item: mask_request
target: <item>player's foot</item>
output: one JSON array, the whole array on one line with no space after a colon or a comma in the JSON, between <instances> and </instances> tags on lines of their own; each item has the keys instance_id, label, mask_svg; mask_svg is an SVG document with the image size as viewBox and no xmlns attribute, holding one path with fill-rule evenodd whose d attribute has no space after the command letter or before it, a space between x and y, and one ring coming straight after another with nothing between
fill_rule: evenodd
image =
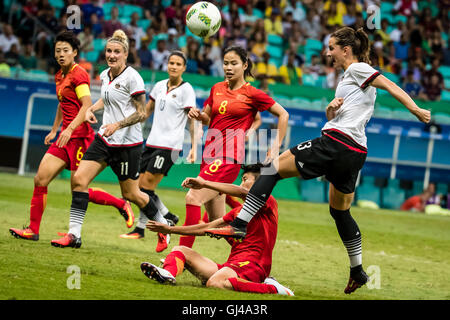
<instances>
[{"instance_id":1,"label":"player's foot","mask_svg":"<svg viewBox=\"0 0 450 320\"><path fill-rule=\"evenodd\" d=\"M170 212L169 212L163 217L167 220L169 220L174 224L172 225L176 225L178 223L179 219L180 218L176 215Z\"/></svg>"},{"instance_id":2,"label":"player's foot","mask_svg":"<svg viewBox=\"0 0 450 320\"><path fill-rule=\"evenodd\" d=\"M130 232L125 234L121 234L120 237L120 238L129 239L139 239L144 238L144 229L137 227L136 226L134 230Z\"/></svg>"},{"instance_id":3,"label":"player's foot","mask_svg":"<svg viewBox=\"0 0 450 320\"><path fill-rule=\"evenodd\" d=\"M166 283L175 284L176 280L174 276L168 271L164 269L147 262L143 262L140 267L145 276L149 278L157 281L160 283Z\"/></svg>"},{"instance_id":4,"label":"player's foot","mask_svg":"<svg viewBox=\"0 0 450 320\"><path fill-rule=\"evenodd\" d=\"M246 235L246 230L242 230L234 227L230 225L228 225L228 226L220 228L214 228L208 229L205 231L205 235L210 236L210 237L219 239L222 238L232 238L240 240L244 238Z\"/></svg>"},{"instance_id":5,"label":"player's foot","mask_svg":"<svg viewBox=\"0 0 450 320\"><path fill-rule=\"evenodd\" d=\"M158 240L156 248L156 252L158 252L158 253L163 251L167 248L169 243L170 243L170 236L171 235L167 234L158 233L157 236L158 236Z\"/></svg>"},{"instance_id":6,"label":"player's foot","mask_svg":"<svg viewBox=\"0 0 450 320\"><path fill-rule=\"evenodd\" d=\"M29 240L38 241L39 239L39 234L35 234L29 227L25 227L22 229L10 228L9 230L10 232L14 237Z\"/></svg>"},{"instance_id":7,"label":"player's foot","mask_svg":"<svg viewBox=\"0 0 450 320\"><path fill-rule=\"evenodd\" d=\"M294 296L294 295L293 291L286 287L280 284L276 279L272 277L269 277L264 280L265 285L266 284L274 285L277 290L278 294L283 295Z\"/></svg>"},{"instance_id":8,"label":"player's foot","mask_svg":"<svg viewBox=\"0 0 450 320\"><path fill-rule=\"evenodd\" d=\"M344 291L345 294L350 294L365 284L370 280L369 276L366 274L361 265L358 266L350 269L350 275L348 283Z\"/></svg>"},{"instance_id":9,"label":"player's foot","mask_svg":"<svg viewBox=\"0 0 450 320\"><path fill-rule=\"evenodd\" d=\"M134 215L132 208L129 202L126 199L124 207L120 209L118 209L120 214L123 216L126 222L127 227L130 228L133 226L135 218Z\"/></svg>"},{"instance_id":10,"label":"player's foot","mask_svg":"<svg viewBox=\"0 0 450 320\"><path fill-rule=\"evenodd\" d=\"M69 233L67 234L61 238L56 240L52 240L51 243L52 246L64 248L65 247L81 248L81 239L70 233Z\"/></svg>"}]
</instances>

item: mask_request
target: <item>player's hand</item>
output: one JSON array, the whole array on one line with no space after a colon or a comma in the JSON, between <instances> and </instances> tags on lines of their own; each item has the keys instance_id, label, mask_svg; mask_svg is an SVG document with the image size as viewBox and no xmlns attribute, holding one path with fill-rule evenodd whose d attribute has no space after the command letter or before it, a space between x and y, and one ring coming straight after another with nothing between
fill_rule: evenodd
<instances>
[{"instance_id":1,"label":"player's hand","mask_svg":"<svg viewBox=\"0 0 450 320\"><path fill-rule=\"evenodd\" d=\"M330 109L332 111L337 111L342 105L344 101L344 99L342 98L335 98L328 104L327 109Z\"/></svg>"},{"instance_id":2,"label":"player's hand","mask_svg":"<svg viewBox=\"0 0 450 320\"><path fill-rule=\"evenodd\" d=\"M72 134L73 130L69 128L67 128L61 132L56 142L57 147L61 148L65 146L68 142L69 141Z\"/></svg>"},{"instance_id":3,"label":"player's hand","mask_svg":"<svg viewBox=\"0 0 450 320\"><path fill-rule=\"evenodd\" d=\"M119 124L117 123L113 123L111 124L103 125L102 127L104 130L103 136L106 137L108 137L115 133L119 128Z\"/></svg>"},{"instance_id":4,"label":"player's hand","mask_svg":"<svg viewBox=\"0 0 450 320\"><path fill-rule=\"evenodd\" d=\"M414 112L414 115L417 117L419 121L426 123L430 122L431 118L431 113L430 111L425 109L419 108L418 110Z\"/></svg>"},{"instance_id":5,"label":"player's hand","mask_svg":"<svg viewBox=\"0 0 450 320\"><path fill-rule=\"evenodd\" d=\"M170 226L167 225L162 223L150 220L149 220L146 225L146 228L149 230L154 232L166 234L171 233L170 230Z\"/></svg>"},{"instance_id":6,"label":"player's hand","mask_svg":"<svg viewBox=\"0 0 450 320\"><path fill-rule=\"evenodd\" d=\"M49 145L53 142L50 141L53 140L56 136L57 132L56 131L52 131L45 137L44 142L45 145Z\"/></svg>"},{"instance_id":7,"label":"player's hand","mask_svg":"<svg viewBox=\"0 0 450 320\"><path fill-rule=\"evenodd\" d=\"M266 154L266 159L264 160L263 165L266 165L270 163L279 156L279 147L276 145L275 145L268 149L268 150Z\"/></svg>"},{"instance_id":8,"label":"player's hand","mask_svg":"<svg viewBox=\"0 0 450 320\"><path fill-rule=\"evenodd\" d=\"M190 148L192 149L190 150L188 155L187 158L188 163L194 163L196 161L197 155L197 151L198 150Z\"/></svg>"},{"instance_id":9,"label":"player's hand","mask_svg":"<svg viewBox=\"0 0 450 320\"><path fill-rule=\"evenodd\" d=\"M205 182L205 181L203 178L199 177L195 178L187 178L183 181L182 186L183 187L193 189L200 189L204 188Z\"/></svg>"},{"instance_id":10,"label":"player's hand","mask_svg":"<svg viewBox=\"0 0 450 320\"><path fill-rule=\"evenodd\" d=\"M85 117L85 121L90 122L88 123L94 124L98 122L93 112L89 109L86 112Z\"/></svg>"},{"instance_id":11,"label":"player's hand","mask_svg":"<svg viewBox=\"0 0 450 320\"><path fill-rule=\"evenodd\" d=\"M193 107L194 108L190 108L188 115L189 120L190 119L193 119L201 121L201 110Z\"/></svg>"}]
</instances>

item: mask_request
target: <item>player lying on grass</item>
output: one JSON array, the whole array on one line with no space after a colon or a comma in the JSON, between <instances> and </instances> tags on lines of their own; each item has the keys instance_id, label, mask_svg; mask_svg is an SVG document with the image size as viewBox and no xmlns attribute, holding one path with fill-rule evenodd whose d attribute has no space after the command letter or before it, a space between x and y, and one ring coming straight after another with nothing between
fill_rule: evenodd
<instances>
[{"instance_id":1,"label":"player lying on grass","mask_svg":"<svg viewBox=\"0 0 450 320\"><path fill-rule=\"evenodd\" d=\"M248 226L248 232L246 238L242 241L231 239L227 240L232 246L230 254L225 264L218 264L188 247L184 246L175 246L165 260L162 269L148 262L141 263L141 269L146 276L161 283L176 283L175 278L186 268L207 286L244 292L281 294L286 295L293 295L292 291L278 283L275 279L269 278L272 262L272 252L276 241L278 221L278 210L276 200L271 196L265 205L260 209L260 213ZM225 194L245 199L246 195L260 173L262 165L257 164L244 166L241 186L231 184L208 181L201 178L187 178L181 186L193 189L207 188ZM232 221L241 208L240 206L235 208L222 217L211 222L187 226L169 226L153 221L147 222L147 228L155 232L185 235L204 236L207 229L226 225Z\"/></svg>"}]
</instances>

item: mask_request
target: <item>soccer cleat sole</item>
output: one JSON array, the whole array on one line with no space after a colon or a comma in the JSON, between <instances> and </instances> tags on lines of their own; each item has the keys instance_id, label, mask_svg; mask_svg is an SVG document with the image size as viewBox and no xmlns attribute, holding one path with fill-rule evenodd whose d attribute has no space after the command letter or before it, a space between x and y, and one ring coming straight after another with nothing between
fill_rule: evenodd
<instances>
[{"instance_id":1,"label":"soccer cleat sole","mask_svg":"<svg viewBox=\"0 0 450 320\"><path fill-rule=\"evenodd\" d=\"M134 234L123 234L119 236L120 238L125 239L140 239L144 238L144 235L141 235L137 233L132 233Z\"/></svg>"},{"instance_id":2,"label":"soccer cleat sole","mask_svg":"<svg viewBox=\"0 0 450 320\"><path fill-rule=\"evenodd\" d=\"M64 248L69 247L73 248L78 249L80 248L82 243L81 244L81 240L79 241L78 241L74 243L72 243L68 245L63 245L59 243L55 242L51 242L51 245L55 247Z\"/></svg>"},{"instance_id":3,"label":"soccer cleat sole","mask_svg":"<svg viewBox=\"0 0 450 320\"><path fill-rule=\"evenodd\" d=\"M205 235L214 238L218 239L225 238L231 238L242 241L245 238L246 234L245 232L236 231L236 230L229 228L218 228L216 229L210 229L205 231Z\"/></svg>"},{"instance_id":4,"label":"soccer cleat sole","mask_svg":"<svg viewBox=\"0 0 450 320\"><path fill-rule=\"evenodd\" d=\"M134 214L132 210L131 204L127 201L126 200L125 209L119 209L119 213L122 215L126 222L126 226L129 228L131 228L134 224L135 219Z\"/></svg>"},{"instance_id":5,"label":"soccer cleat sole","mask_svg":"<svg viewBox=\"0 0 450 320\"><path fill-rule=\"evenodd\" d=\"M39 235L34 235L30 237L25 237L19 234L12 229L9 229L11 235L18 239L30 240L34 241L38 241L39 239Z\"/></svg>"},{"instance_id":6,"label":"soccer cleat sole","mask_svg":"<svg viewBox=\"0 0 450 320\"><path fill-rule=\"evenodd\" d=\"M162 284L164 284L168 283L174 285L176 284L176 280L171 278L167 278L161 275L157 268L153 265L146 262L142 262L140 267L145 276L150 279L155 280Z\"/></svg>"}]
</instances>

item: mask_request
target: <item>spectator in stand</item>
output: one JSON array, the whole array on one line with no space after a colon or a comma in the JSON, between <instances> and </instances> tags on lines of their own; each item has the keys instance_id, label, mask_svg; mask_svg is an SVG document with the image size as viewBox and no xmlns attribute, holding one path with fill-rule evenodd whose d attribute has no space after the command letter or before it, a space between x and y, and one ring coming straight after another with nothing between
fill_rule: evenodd
<instances>
[{"instance_id":1,"label":"spectator in stand","mask_svg":"<svg viewBox=\"0 0 450 320\"><path fill-rule=\"evenodd\" d=\"M437 30L432 33L432 34L430 38L429 37L428 42L431 52L431 57L435 59L442 60L443 58L445 43L444 39L441 37L441 33Z\"/></svg>"},{"instance_id":2,"label":"spectator in stand","mask_svg":"<svg viewBox=\"0 0 450 320\"><path fill-rule=\"evenodd\" d=\"M141 40L144 36L145 38L145 33L143 29L138 25L138 22L140 18L138 12L134 12L131 16L131 20L128 26L127 30L130 36L130 38L134 39L136 43L136 48L140 48L141 46Z\"/></svg>"},{"instance_id":3,"label":"spectator in stand","mask_svg":"<svg viewBox=\"0 0 450 320\"><path fill-rule=\"evenodd\" d=\"M182 9L182 1L180 0L173 0L171 4L171 5L164 9L164 11L167 21L169 29L170 28L174 28L184 20L184 17Z\"/></svg>"},{"instance_id":4,"label":"spectator in stand","mask_svg":"<svg viewBox=\"0 0 450 320\"><path fill-rule=\"evenodd\" d=\"M11 76L11 72L10 67L5 61L3 52L0 49L0 77L9 77Z\"/></svg>"},{"instance_id":5,"label":"spectator in stand","mask_svg":"<svg viewBox=\"0 0 450 320\"><path fill-rule=\"evenodd\" d=\"M93 13L97 18L97 20L102 20L104 17L104 12L99 0L96 0L92 1L82 5L81 9L83 13L84 21L85 24L93 24L92 17Z\"/></svg>"},{"instance_id":6,"label":"spectator in stand","mask_svg":"<svg viewBox=\"0 0 450 320\"><path fill-rule=\"evenodd\" d=\"M444 89L444 78L442 74L439 70L440 64L440 60L436 58L432 60L431 67L430 69L423 72L422 77L422 83L425 88L431 86L431 80L433 76L437 76L438 80L438 85L437 85L440 89Z\"/></svg>"},{"instance_id":7,"label":"spectator in stand","mask_svg":"<svg viewBox=\"0 0 450 320\"><path fill-rule=\"evenodd\" d=\"M336 89L337 85L339 81L339 74L333 66L333 63L331 59L328 59L325 55L324 57L325 61L325 65L324 69L326 77L326 87L330 89Z\"/></svg>"},{"instance_id":8,"label":"spectator in stand","mask_svg":"<svg viewBox=\"0 0 450 320\"><path fill-rule=\"evenodd\" d=\"M186 71L184 72L191 73L197 73L198 71L199 57L199 43L195 40L193 40L188 43L187 49L187 53L186 58L187 58L186 67Z\"/></svg>"},{"instance_id":9,"label":"spectator in stand","mask_svg":"<svg viewBox=\"0 0 450 320\"><path fill-rule=\"evenodd\" d=\"M85 25L83 31L79 33L77 37L80 41L80 45L79 49L80 53L86 53L94 50L94 36L92 33L92 29L90 25Z\"/></svg>"},{"instance_id":10,"label":"spectator in stand","mask_svg":"<svg viewBox=\"0 0 450 320\"><path fill-rule=\"evenodd\" d=\"M383 46L387 46L391 40L390 36L387 29L389 25L389 21L386 19L382 19L381 22L381 29L376 30L376 32L375 34L380 36L383 43Z\"/></svg>"},{"instance_id":11,"label":"spectator in stand","mask_svg":"<svg viewBox=\"0 0 450 320\"><path fill-rule=\"evenodd\" d=\"M434 74L431 77L429 85L425 85L424 87L426 98L426 100L433 101L440 101L441 99L442 88L441 88L438 75Z\"/></svg>"},{"instance_id":12,"label":"spectator in stand","mask_svg":"<svg viewBox=\"0 0 450 320\"><path fill-rule=\"evenodd\" d=\"M241 15L241 20L243 24L246 28L250 28L254 25L256 21L259 17L255 12L253 5L249 0L245 6L244 13L245 14Z\"/></svg>"},{"instance_id":13,"label":"spectator in stand","mask_svg":"<svg viewBox=\"0 0 450 320\"><path fill-rule=\"evenodd\" d=\"M420 83L419 81L415 81L414 78L414 74L412 70L409 70L403 84L403 88L405 92L409 94L413 99L417 98L424 99L424 91L423 87Z\"/></svg>"},{"instance_id":14,"label":"spectator in stand","mask_svg":"<svg viewBox=\"0 0 450 320\"><path fill-rule=\"evenodd\" d=\"M157 40L157 44L156 48L151 50L153 63L153 68L156 70L162 71L166 71L167 69L167 60L170 54L170 53L166 48L166 41L162 39Z\"/></svg>"},{"instance_id":15,"label":"spectator in stand","mask_svg":"<svg viewBox=\"0 0 450 320\"><path fill-rule=\"evenodd\" d=\"M104 38L103 28L102 23L100 23L98 16L94 13L92 13L90 17L90 24L92 28L92 32L94 36L94 38Z\"/></svg>"},{"instance_id":16,"label":"spectator in stand","mask_svg":"<svg viewBox=\"0 0 450 320\"><path fill-rule=\"evenodd\" d=\"M268 79L269 84L275 83L277 81L282 81L282 77L279 74L276 65L270 62L270 55L267 51L263 54L263 58L261 62L256 63L256 68L255 77L259 80L264 77L267 77Z\"/></svg>"},{"instance_id":17,"label":"spectator in stand","mask_svg":"<svg viewBox=\"0 0 450 320\"><path fill-rule=\"evenodd\" d=\"M281 13L279 9L277 8L273 8L271 12L270 19L268 16L264 21L264 25L265 31L268 35L269 34L283 35L283 29Z\"/></svg>"},{"instance_id":18,"label":"spectator in stand","mask_svg":"<svg viewBox=\"0 0 450 320\"><path fill-rule=\"evenodd\" d=\"M263 32L259 31L254 34L254 43L252 47L250 48L251 52L251 53L255 55L257 59L255 62L261 60L263 56L264 52L266 52L267 47L267 43Z\"/></svg>"},{"instance_id":19,"label":"spectator in stand","mask_svg":"<svg viewBox=\"0 0 450 320\"><path fill-rule=\"evenodd\" d=\"M288 60L286 64L281 66L280 65L279 73L282 78L284 83L290 85L302 85L302 69L297 66L296 65L296 56L295 52L290 52L288 56Z\"/></svg>"},{"instance_id":20,"label":"spectator in stand","mask_svg":"<svg viewBox=\"0 0 450 320\"><path fill-rule=\"evenodd\" d=\"M129 38L129 49L127 61L127 64L133 66L133 68L138 69L141 67L141 61L140 61L136 46L136 43L135 39L131 38Z\"/></svg>"},{"instance_id":21,"label":"spectator in stand","mask_svg":"<svg viewBox=\"0 0 450 320\"><path fill-rule=\"evenodd\" d=\"M396 4L394 6L393 13L403 15L408 17L411 16L416 15L418 8L417 2L414 0L397 0Z\"/></svg>"},{"instance_id":22,"label":"spectator in stand","mask_svg":"<svg viewBox=\"0 0 450 320\"><path fill-rule=\"evenodd\" d=\"M162 5L160 0L148 0L143 7L151 13L149 14L153 17L157 17L161 14L160 13L164 11L164 7Z\"/></svg>"},{"instance_id":23,"label":"spectator in stand","mask_svg":"<svg viewBox=\"0 0 450 320\"><path fill-rule=\"evenodd\" d=\"M423 39L421 26L417 24L415 16L410 16L407 21L407 27L406 29L408 33L407 38L408 41L413 48L420 48L422 45L422 41Z\"/></svg>"},{"instance_id":24,"label":"spectator in stand","mask_svg":"<svg viewBox=\"0 0 450 320\"><path fill-rule=\"evenodd\" d=\"M4 56L5 62L11 67L19 65L19 51L17 45L16 43L12 44L10 49Z\"/></svg>"},{"instance_id":25,"label":"spectator in stand","mask_svg":"<svg viewBox=\"0 0 450 320\"><path fill-rule=\"evenodd\" d=\"M347 26L352 27L356 24L357 18L357 4L359 4L360 3L352 2L347 5L347 11L345 15L343 17L343 25Z\"/></svg>"},{"instance_id":26,"label":"spectator in stand","mask_svg":"<svg viewBox=\"0 0 450 320\"><path fill-rule=\"evenodd\" d=\"M398 42L394 42L394 47L395 53L394 55L396 59L404 61L408 60L410 45L407 41L405 32L404 34L403 32L400 37L400 41Z\"/></svg>"},{"instance_id":27,"label":"spectator in stand","mask_svg":"<svg viewBox=\"0 0 450 320\"><path fill-rule=\"evenodd\" d=\"M285 13L292 12L293 19L298 22L299 22L303 21L306 17L306 12L301 2L302 1L293 0L289 0L289 1L284 10Z\"/></svg>"},{"instance_id":28,"label":"spectator in stand","mask_svg":"<svg viewBox=\"0 0 450 320\"><path fill-rule=\"evenodd\" d=\"M19 39L14 35L12 27L10 24L4 23L3 26L3 32L0 36L0 49L3 53L8 52L13 44L16 44L20 50L20 46Z\"/></svg>"},{"instance_id":29,"label":"spectator in stand","mask_svg":"<svg viewBox=\"0 0 450 320\"><path fill-rule=\"evenodd\" d=\"M22 67L22 68L26 70L33 69L37 68L37 60L34 54L32 44L29 42L24 45L24 53L20 55L19 56L19 63Z\"/></svg>"},{"instance_id":30,"label":"spectator in stand","mask_svg":"<svg viewBox=\"0 0 450 320\"><path fill-rule=\"evenodd\" d=\"M315 39L320 40L322 29L322 27L320 23L320 17L319 17L314 9L309 9L307 13L307 15L306 19L301 22L301 27L302 31L306 38L311 38Z\"/></svg>"},{"instance_id":31,"label":"spectator in stand","mask_svg":"<svg viewBox=\"0 0 450 320\"><path fill-rule=\"evenodd\" d=\"M311 58L311 63L306 65L303 69L303 73L311 75L316 79L321 75L325 75L325 71L324 67L320 62L320 57L317 55L313 55Z\"/></svg>"},{"instance_id":32,"label":"spectator in stand","mask_svg":"<svg viewBox=\"0 0 450 320\"><path fill-rule=\"evenodd\" d=\"M401 35L405 33L405 31L406 31L404 22L401 20L400 19L397 23L396 27L389 33L389 37L391 41L396 42L400 42L401 36Z\"/></svg>"},{"instance_id":33,"label":"spectator in stand","mask_svg":"<svg viewBox=\"0 0 450 320\"><path fill-rule=\"evenodd\" d=\"M213 62L209 57L209 55L211 51L211 44L207 43L205 43L199 56L198 67L198 73L201 74L207 75L211 75L211 68L213 64Z\"/></svg>"},{"instance_id":34,"label":"spectator in stand","mask_svg":"<svg viewBox=\"0 0 450 320\"><path fill-rule=\"evenodd\" d=\"M372 65L374 68L381 72L385 71L390 72L389 65L390 62L386 54L383 49L383 43L380 36L376 34L375 38L376 40L373 46L373 50L371 59Z\"/></svg>"},{"instance_id":35,"label":"spectator in stand","mask_svg":"<svg viewBox=\"0 0 450 320\"><path fill-rule=\"evenodd\" d=\"M178 36L177 38L178 33L176 29L174 28L170 28L168 31L168 38L166 42L166 47L169 52L171 52L175 50L180 50L178 43Z\"/></svg>"},{"instance_id":36,"label":"spectator in stand","mask_svg":"<svg viewBox=\"0 0 450 320\"><path fill-rule=\"evenodd\" d=\"M138 56L141 63L141 67L153 69L152 59L152 55L151 52L148 47L150 43L147 39L143 39L141 42L141 46L137 53L138 53Z\"/></svg>"},{"instance_id":37,"label":"spectator in stand","mask_svg":"<svg viewBox=\"0 0 450 320\"><path fill-rule=\"evenodd\" d=\"M285 13L282 19L282 25L283 35L287 35L291 34L294 23L296 24L298 23L294 20L293 19L292 12L288 12L286 13Z\"/></svg>"},{"instance_id":38,"label":"spectator in stand","mask_svg":"<svg viewBox=\"0 0 450 320\"><path fill-rule=\"evenodd\" d=\"M344 24L344 17L347 13L346 7L344 3L340 1L328 0L325 4L323 8L323 13L324 13L326 17L327 25L334 25L343 26Z\"/></svg>"},{"instance_id":39,"label":"spectator in stand","mask_svg":"<svg viewBox=\"0 0 450 320\"><path fill-rule=\"evenodd\" d=\"M122 29L126 29L121 23L118 19L119 15L119 11L117 6L115 6L111 8L111 16L110 20L104 21L103 26L104 33L106 38L111 38L115 30Z\"/></svg>"}]
</instances>

